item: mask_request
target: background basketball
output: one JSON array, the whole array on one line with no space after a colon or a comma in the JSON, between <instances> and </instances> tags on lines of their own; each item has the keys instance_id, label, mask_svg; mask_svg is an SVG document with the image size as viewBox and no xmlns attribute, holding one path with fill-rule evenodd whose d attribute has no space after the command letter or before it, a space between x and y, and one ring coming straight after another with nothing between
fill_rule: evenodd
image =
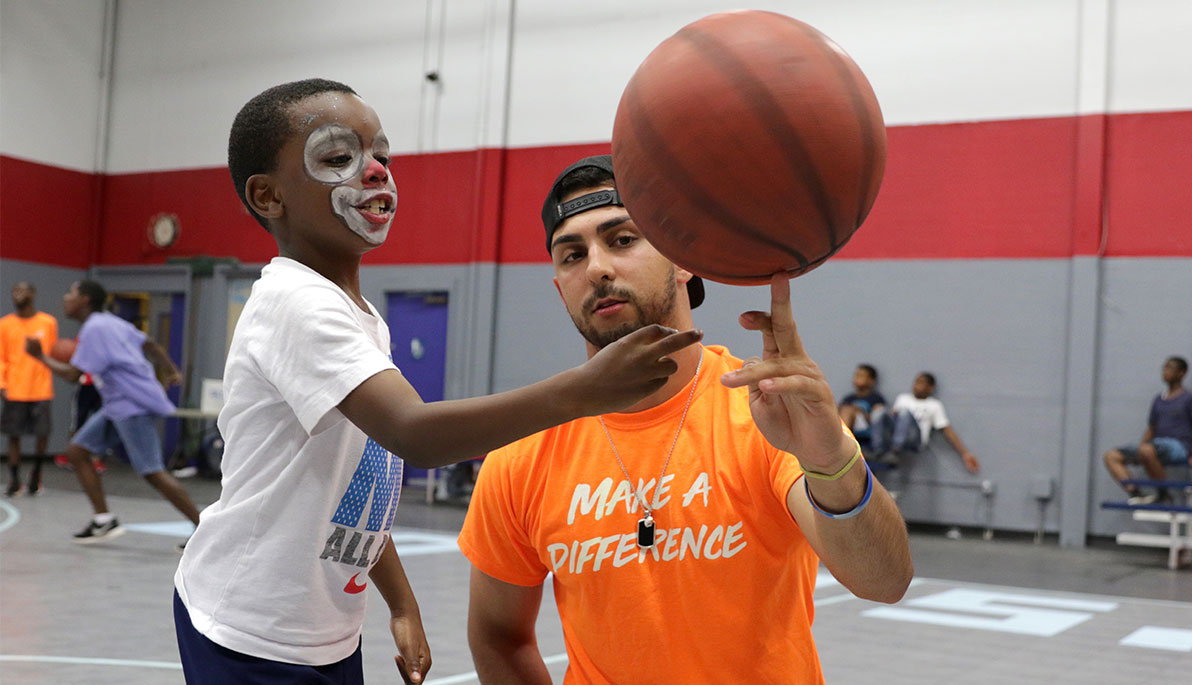
<instances>
[{"instance_id":1,"label":"background basketball","mask_svg":"<svg viewBox=\"0 0 1192 685\"><path fill-rule=\"evenodd\" d=\"M812 270L844 246L871 210L882 179L886 153L885 127L876 97L861 70L835 43L811 26L781 14L753 10L713 14L684 27L649 54L628 83L617 109L612 139L612 153L618 188L628 212L652 244L673 262L701 276L729 284L760 284L779 271L796 276Z\"/></svg>"},{"instance_id":2,"label":"background basketball","mask_svg":"<svg viewBox=\"0 0 1192 685\"><path fill-rule=\"evenodd\" d=\"M71 338L58 338L52 346L49 352L49 356L61 362L68 363L73 355L77 345L76 340Z\"/></svg>"}]
</instances>

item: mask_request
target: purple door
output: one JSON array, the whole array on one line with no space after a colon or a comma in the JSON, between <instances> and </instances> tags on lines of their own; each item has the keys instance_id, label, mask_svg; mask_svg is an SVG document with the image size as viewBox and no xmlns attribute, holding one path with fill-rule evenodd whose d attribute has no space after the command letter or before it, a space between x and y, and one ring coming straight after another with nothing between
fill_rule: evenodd
<instances>
[{"instance_id":1,"label":"purple door","mask_svg":"<svg viewBox=\"0 0 1192 685\"><path fill-rule=\"evenodd\" d=\"M392 360L425 402L443 400L444 391L448 313L448 293L444 291L406 291L387 293L387 321L390 328ZM427 471L406 466L402 480L426 478Z\"/></svg>"}]
</instances>

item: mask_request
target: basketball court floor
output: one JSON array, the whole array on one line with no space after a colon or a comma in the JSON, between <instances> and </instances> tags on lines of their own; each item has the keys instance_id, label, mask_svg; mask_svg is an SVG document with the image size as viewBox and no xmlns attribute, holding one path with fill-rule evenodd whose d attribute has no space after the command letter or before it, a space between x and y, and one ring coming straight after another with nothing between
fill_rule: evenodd
<instances>
[{"instance_id":1,"label":"basketball court floor","mask_svg":"<svg viewBox=\"0 0 1192 685\"><path fill-rule=\"evenodd\" d=\"M816 593L815 635L828 684L934 684L999 685L1008 683L1169 685L1192 682L1192 570L1168 571L1165 550L1097 544L1082 550L1059 549L1052 540L1036 546L1029 538L1002 533L985 542L977 531L966 531L960 540L947 539L940 528L912 530L916 578L905 599L891 607L855 599L822 570ZM179 516L124 465L117 462L104 477L112 508L129 532L111 542L84 547L69 539L85 523L90 512L70 473L49 469L43 495L0 501L0 684L36 683L139 684L182 682L171 616L172 577L179 558L174 545L188 533ZM394 538L420 603L434 661L428 682L441 685L477 682L465 639L468 565L453 543L465 512L458 507L422 504L419 491L407 491L398 512ZM383 602L373 593L364 638L365 679L372 683L396 682ZM557 683L567 667L565 651L549 586L539 623L540 648ZM215 499L219 483L193 479L184 482L198 503ZM714 674L717 681L751 683L749 673ZM608 616L610 629L631 617Z\"/></svg>"}]
</instances>

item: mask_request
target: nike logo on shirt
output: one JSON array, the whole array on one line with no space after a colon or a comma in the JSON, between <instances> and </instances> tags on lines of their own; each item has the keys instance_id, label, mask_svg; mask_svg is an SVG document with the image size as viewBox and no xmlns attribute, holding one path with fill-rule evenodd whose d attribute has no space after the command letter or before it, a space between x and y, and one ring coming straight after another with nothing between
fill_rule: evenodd
<instances>
[{"instance_id":1,"label":"nike logo on shirt","mask_svg":"<svg viewBox=\"0 0 1192 685\"><path fill-rule=\"evenodd\" d=\"M367 584L358 584L356 580L360 573L356 573L347 583L344 588L344 593L356 594L361 592L367 588Z\"/></svg>"}]
</instances>

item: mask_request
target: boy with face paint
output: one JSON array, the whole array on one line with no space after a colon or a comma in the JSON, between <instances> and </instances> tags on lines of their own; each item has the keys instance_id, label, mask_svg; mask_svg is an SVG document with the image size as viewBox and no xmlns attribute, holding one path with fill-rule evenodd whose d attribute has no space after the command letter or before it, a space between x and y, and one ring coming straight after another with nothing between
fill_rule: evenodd
<instances>
[{"instance_id":1,"label":"boy with face paint","mask_svg":"<svg viewBox=\"0 0 1192 685\"><path fill-rule=\"evenodd\" d=\"M229 169L243 204L278 243L279 255L264 268L239 319L228 354L224 378L225 404L217 423L225 440L221 498L204 511L175 576L175 624L187 682L324 682L362 682L360 641L367 584L374 583L390 609L397 667L406 682L421 683L431 664L418 606L389 535L400 492L403 463L429 469L468 459L556 424L629 407L662 386L678 366L670 356L700 340L702 333L650 325L607 347L582 365L525 388L480 398L424 403L389 358L389 330L374 307L359 294L360 256L386 240L397 203L387 140L375 112L346 85L314 79L275 86L250 100L236 117L229 140Z\"/></svg>"}]
</instances>

